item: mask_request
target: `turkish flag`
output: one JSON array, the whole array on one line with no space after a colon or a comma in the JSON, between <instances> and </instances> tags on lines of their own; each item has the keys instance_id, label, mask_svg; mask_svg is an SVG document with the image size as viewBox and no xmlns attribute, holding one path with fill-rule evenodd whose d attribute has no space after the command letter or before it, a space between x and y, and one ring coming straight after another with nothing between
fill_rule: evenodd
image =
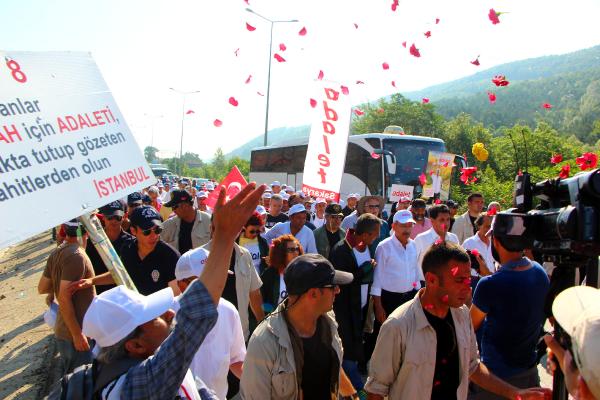
<instances>
[{"instance_id":1,"label":"turkish flag","mask_svg":"<svg viewBox=\"0 0 600 400\"><path fill-rule=\"evenodd\" d=\"M226 200L227 202L232 198L244 188L248 183L243 176L237 166L234 166L232 169L219 185L215 187L215 190L211 192L206 202L209 207L214 209L216 202L217 202L221 186L225 186L227 195Z\"/></svg>"}]
</instances>

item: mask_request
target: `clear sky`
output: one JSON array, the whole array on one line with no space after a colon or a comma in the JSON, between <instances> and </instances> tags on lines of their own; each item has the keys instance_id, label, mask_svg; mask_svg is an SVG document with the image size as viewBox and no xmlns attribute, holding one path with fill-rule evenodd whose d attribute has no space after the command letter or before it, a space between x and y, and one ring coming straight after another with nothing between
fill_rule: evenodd
<instances>
[{"instance_id":1,"label":"clear sky","mask_svg":"<svg viewBox=\"0 0 600 400\"><path fill-rule=\"evenodd\" d=\"M88 51L92 53L141 147L153 144L166 156L178 153L181 128L182 96L168 89L200 92L186 97L185 110L193 110L195 114L185 115L184 150L194 152L207 160L219 146L227 152L264 132L265 97L258 94L266 92L270 24L245 10L248 5L242 0L143 0L109 0L100 2L67 0L0 0L0 50L35 50ZM272 49L287 60L283 64L273 60L271 78L270 128L311 123L310 100L313 81L322 69L325 78L348 86L354 103L359 103L397 92L390 82L394 80L399 91L414 90L462 77L507 62L545 55L566 53L600 44L600 0L401 0L395 13L391 9L392 0L249 0L251 9L271 19L296 19L300 22L275 24ZM500 16L501 23L493 26L486 15L491 7L506 13ZM402 45L403 40L420 48L421 58L414 58ZM233 95L240 104L232 107L227 101ZM212 126L216 117L224 122L221 128ZM468 63L479 55L481 67ZM257 29L251 32L246 29L246 22ZM304 26L307 32L304 37L297 34ZM389 63L389 71L382 68L382 62ZM424 38L425 31L431 31L431 38ZM282 42L286 48L282 53L278 48ZM356 80L363 80L365 85L355 85Z\"/></svg>"}]
</instances>

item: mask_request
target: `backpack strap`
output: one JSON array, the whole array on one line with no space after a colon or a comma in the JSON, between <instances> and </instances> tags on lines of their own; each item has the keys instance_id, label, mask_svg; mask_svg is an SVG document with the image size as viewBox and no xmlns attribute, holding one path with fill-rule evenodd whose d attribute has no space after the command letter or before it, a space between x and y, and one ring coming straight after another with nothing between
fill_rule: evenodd
<instances>
[{"instance_id":1,"label":"backpack strap","mask_svg":"<svg viewBox=\"0 0 600 400\"><path fill-rule=\"evenodd\" d=\"M94 393L97 394L101 393L103 389L113 381L129 371L133 367L138 365L145 360L127 357L115 361L109 364L104 364L98 363L97 372L94 387Z\"/></svg>"}]
</instances>

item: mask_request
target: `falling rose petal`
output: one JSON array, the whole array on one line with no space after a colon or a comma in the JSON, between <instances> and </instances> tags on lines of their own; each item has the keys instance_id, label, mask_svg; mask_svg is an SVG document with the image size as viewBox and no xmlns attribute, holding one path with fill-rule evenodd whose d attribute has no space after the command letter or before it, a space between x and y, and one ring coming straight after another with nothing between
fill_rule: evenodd
<instances>
[{"instance_id":1,"label":"falling rose petal","mask_svg":"<svg viewBox=\"0 0 600 400\"><path fill-rule=\"evenodd\" d=\"M349 88L345 86L342 85L341 88L341 92L345 95L349 95Z\"/></svg>"},{"instance_id":2,"label":"falling rose petal","mask_svg":"<svg viewBox=\"0 0 600 400\"><path fill-rule=\"evenodd\" d=\"M393 0L393 2L391 6L392 11L396 11L399 4L399 0Z\"/></svg>"},{"instance_id":3,"label":"falling rose petal","mask_svg":"<svg viewBox=\"0 0 600 400\"><path fill-rule=\"evenodd\" d=\"M470 278L466 278L463 280L463 284L467 286L470 286L471 284L471 278L469 277Z\"/></svg>"},{"instance_id":4,"label":"falling rose petal","mask_svg":"<svg viewBox=\"0 0 600 400\"><path fill-rule=\"evenodd\" d=\"M479 54L476 59L470 62L471 64L476 66L480 66L479 56L480 58Z\"/></svg>"},{"instance_id":5,"label":"falling rose petal","mask_svg":"<svg viewBox=\"0 0 600 400\"><path fill-rule=\"evenodd\" d=\"M286 49L286 47L284 43L280 43L282 44L279 44L279 47L280 51L284 52Z\"/></svg>"},{"instance_id":6,"label":"falling rose petal","mask_svg":"<svg viewBox=\"0 0 600 400\"><path fill-rule=\"evenodd\" d=\"M378 110L377 108L377 113L380 114L384 114L385 110L383 108L379 108Z\"/></svg>"},{"instance_id":7,"label":"falling rose petal","mask_svg":"<svg viewBox=\"0 0 600 400\"><path fill-rule=\"evenodd\" d=\"M426 38L430 38L431 36L431 31L428 31L424 33L424 35Z\"/></svg>"},{"instance_id":8,"label":"falling rose petal","mask_svg":"<svg viewBox=\"0 0 600 400\"><path fill-rule=\"evenodd\" d=\"M396 88L396 84L395 81L392 81L391 83L394 88Z\"/></svg>"},{"instance_id":9,"label":"falling rose petal","mask_svg":"<svg viewBox=\"0 0 600 400\"><path fill-rule=\"evenodd\" d=\"M275 53L274 58L279 62L286 62L286 60L281 56L277 53Z\"/></svg>"},{"instance_id":10,"label":"falling rose petal","mask_svg":"<svg viewBox=\"0 0 600 400\"><path fill-rule=\"evenodd\" d=\"M426 310L430 310L434 308L435 307L431 304L426 304L423 306Z\"/></svg>"},{"instance_id":11,"label":"falling rose petal","mask_svg":"<svg viewBox=\"0 0 600 400\"><path fill-rule=\"evenodd\" d=\"M476 249L472 249L471 252L474 255L472 256L479 257L480 255L480 254L478 250Z\"/></svg>"},{"instance_id":12,"label":"falling rose petal","mask_svg":"<svg viewBox=\"0 0 600 400\"><path fill-rule=\"evenodd\" d=\"M477 181L477 179L474 175L477 170L477 167L468 167L466 168L461 168L461 173L460 180L466 185L468 185Z\"/></svg>"},{"instance_id":13,"label":"falling rose petal","mask_svg":"<svg viewBox=\"0 0 600 400\"><path fill-rule=\"evenodd\" d=\"M436 380L433 385L435 387L440 385L441 383L441 381L437 380Z\"/></svg>"},{"instance_id":14,"label":"falling rose petal","mask_svg":"<svg viewBox=\"0 0 600 400\"><path fill-rule=\"evenodd\" d=\"M496 24L500 23L500 21L498 17L503 13L501 13L496 12L493 8L489 10L488 17L492 23L492 24L496 25Z\"/></svg>"},{"instance_id":15,"label":"falling rose petal","mask_svg":"<svg viewBox=\"0 0 600 400\"><path fill-rule=\"evenodd\" d=\"M430 99L428 98L422 98L422 103L424 104L428 104L430 101Z\"/></svg>"},{"instance_id":16,"label":"falling rose petal","mask_svg":"<svg viewBox=\"0 0 600 400\"><path fill-rule=\"evenodd\" d=\"M426 184L427 180L427 179L424 173L423 173L419 176L419 180L422 187L423 186Z\"/></svg>"},{"instance_id":17,"label":"falling rose petal","mask_svg":"<svg viewBox=\"0 0 600 400\"><path fill-rule=\"evenodd\" d=\"M186 115L194 114L195 112L192 110L188 110L186 113Z\"/></svg>"},{"instance_id":18,"label":"falling rose petal","mask_svg":"<svg viewBox=\"0 0 600 400\"><path fill-rule=\"evenodd\" d=\"M256 30L256 27L253 26L248 23L246 23L246 27L248 31L252 31L251 32Z\"/></svg>"},{"instance_id":19,"label":"falling rose petal","mask_svg":"<svg viewBox=\"0 0 600 400\"><path fill-rule=\"evenodd\" d=\"M559 176L561 179L565 179L569 177L570 173L570 166L569 164L565 164L561 169Z\"/></svg>"},{"instance_id":20,"label":"falling rose petal","mask_svg":"<svg viewBox=\"0 0 600 400\"><path fill-rule=\"evenodd\" d=\"M215 119L213 123L214 126L217 127L221 127L223 123L222 122L220 119Z\"/></svg>"},{"instance_id":21,"label":"falling rose petal","mask_svg":"<svg viewBox=\"0 0 600 400\"><path fill-rule=\"evenodd\" d=\"M448 303L449 299L449 297L446 293L446 295L442 296L441 301L444 303Z\"/></svg>"},{"instance_id":22,"label":"falling rose petal","mask_svg":"<svg viewBox=\"0 0 600 400\"><path fill-rule=\"evenodd\" d=\"M237 107L239 103L238 102L233 96L231 97L230 97L228 101L232 106Z\"/></svg>"},{"instance_id":23,"label":"falling rose petal","mask_svg":"<svg viewBox=\"0 0 600 400\"><path fill-rule=\"evenodd\" d=\"M589 153L585 153L581 156L576 158L576 163L582 171L584 171L588 169L594 169L596 166L598 162L598 157L595 153L587 152Z\"/></svg>"},{"instance_id":24,"label":"falling rose petal","mask_svg":"<svg viewBox=\"0 0 600 400\"><path fill-rule=\"evenodd\" d=\"M317 105L317 101L316 100L311 98L310 100L310 104L312 108L316 108Z\"/></svg>"},{"instance_id":25,"label":"falling rose petal","mask_svg":"<svg viewBox=\"0 0 600 400\"><path fill-rule=\"evenodd\" d=\"M247 79L245 80L245 84L249 84L251 80L252 76L253 75L249 75Z\"/></svg>"},{"instance_id":26,"label":"falling rose petal","mask_svg":"<svg viewBox=\"0 0 600 400\"><path fill-rule=\"evenodd\" d=\"M237 48L234 52L234 53L236 57L240 55L239 54L240 48Z\"/></svg>"},{"instance_id":27,"label":"falling rose petal","mask_svg":"<svg viewBox=\"0 0 600 400\"><path fill-rule=\"evenodd\" d=\"M517 174L518 176L522 176L523 174L522 170L520 169L519 169Z\"/></svg>"},{"instance_id":28,"label":"falling rose petal","mask_svg":"<svg viewBox=\"0 0 600 400\"><path fill-rule=\"evenodd\" d=\"M322 80L324 77L324 72L321 70L320 70L317 78L318 80Z\"/></svg>"},{"instance_id":29,"label":"falling rose petal","mask_svg":"<svg viewBox=\"0 0 600 400\"><path fill-rule=\"evenodd\" d=\"M563 157L562 154L555 154L557 155L553 155L550 160L551 164L555 165L563 161Z\"/></svg>"},{"instance_id":30,"label":"falling rose petal","mask_svg":"<svg viewBox=\"0 0 600 400\"><path fill-rule=\"evenodd\" d=\"M439 199L435 199L434 204L442 204L442 201L438 198Z\"/></svg>"},{"instance_id":31,"label":"falling rose petal","mask_svg":"<svg viewBox=\"0 0 600 400\"><path fill-rule=\"evenodd\" d=\"M488 91L487 94L488 94L488 98L490 103L493 104L496 102L496 97L495 93L491 92Z\"/></svg>"},{"instance_id":32,"label":"falling rose petal","mask_svg":"<svg viewBox=\"0 0 600 400\"><path fill-rule=\"evenodd\" d=\"M436 17L435 24L439 24L440 20L441 19L437 18Z\"/></svg>"},{"instance_id":33,"label":"falling rose petal","mask_svg":"<svg viewBox=\"0 0 600 400\"><path fill-rule=\"evenodd\" d=\"M307 33L307 29L304 27L297 33L301 36L305 36Z\"/></svg>"},{"instance_id":34,"label":"falling rose petal","mask_svg":"<svg viewBox=\"0 0 600 400\"><path fill-rule=\"evenodd\" d=\"M501 87L508 86L510 82L505 79L507 78L503 75L496 75L492 80L493 83L498 87L503 86Z\"/></svg>"},{"instance_id":35,"label":"falling rose petal","mask_svg":"<svg viewBox=\"0 0 600 400\"><path fill-rule=\"evenodd\" d=\"M543 103L542 106L545 109L552 109L553 105L552 107L552 104L548 103Z\"/></svg>"},{"instance_id":36,"label":"falling rose petal","mask_svg":"<svg viewBox=\"0 0 600 400\"><path fill-rule=\"evenodd\" d=\"M458 267L455 267L451 268L451 270L452 276L456 276L458 273L459 269Z\"/></svg>"},{"instance_id":37,"label":"falling rose petal","mask_svg":"<svg viewBox=\"0 0 600 400\"><path fill-rule=\"evenodd\" d=\"M370 154L373 159L380 159L381 157L381 155L377 154L373 152Z\"/></svg>"},{"instance_id":38,"label":"falling rose petal","mask_svg":"<svg viewBox=\"0 0 600 400\"><path fill-rule=\"evenodd\" d=\"M353 110L355 114L355 115L360 116L364 115L364 112L361 110L357 108Z\"/></svg>"},{"instance_id":39,"label":"falling rose petal","mask_svg":"<svg viewBox=\"0 0 600 400\"><path fill-rule=\"evenodd\" d=\"M417 286L417 282L413 282L412 284L413 288L416 288Z\"/></svg>"},{"instance_id":40,"label":"falling rose petal","mask_svg":"<svg viewBox=\"0 0 600 400\"><path fill-rule=\"evenodd\" d=\"M410 48L409 50L410 54L414 56L415 57L419 57L421 56L420 51L415 47L417 46L413 43Z\"/></svg>"},{"instance_id":41,"label":"falling rose petal","mask_svg":"<svg viewBox=\"0 0 600 400\"><path fill-rule=\"evenodd\" d=\"M356 23L352 24L354 25L355 29L358 29L358 24Z\"/></svg>"},{"instance_id":42,"label":"falling rose petal","mask_svg":"<svg viewBox=\"0 0 600 400\"><path fill-rule=\"evenodd\" d=\"M407 43L408 42L404 41L403 40L402 45L405 49L407 45Z\"/></svg>"},{"instance_id":43,"label":"falling rose petal","mask_svg":"<svg viewBox=\"0 0 600 400\"><path fill-rule=\"evenodd\" d=\"M498 210L496 207L494 207L490 208L487 212L487 216L495 216L497 214Z\"/></svg>"},{"instance_id":44,"label":"falling rose petal","mask_svg":"<svg viewBox=\"0 0 600 400\"><path fill-rule=\"evenodd\" d=\"M383 70L389 70L389 64L387 62L383 62L382 65Z\"/></svg>"},{"instance_id":45,"label":"falling rose petal","mask_svg":"<svg viewBox=\"0 0 600 400\"><path fill-rule=\"evenodd\" d=\"M264 96L264 94L262 92L258 91L257 90L257 94L260 96Z\"/></svg>"},{"instance_id":46,"label":"falling rose petal","mask_svg":"<svg viewBox=\"0 0 600 400\"><path fill-rule=\"evenodd\" d=\"M430 171L429 174L431 176L433 176L435 173L435 171Z\"/></svg>"},{"instance_id":47,"label":"falling rose petal","mask_svg":"<svg viewBox=\"0 0 600 400\"><path fill-rule=\"evenodd\" d=\"M445 231L446 231L447 226L445 225L447 224L442 224L441 227L442 230ZM440 204L441 202L441 201L440 199L440 203L436 203L436 204Z\"/></svg>"},{"instance_id":48,"label":"falling rose petal","mask_svg":"<svg viewBox=\"0 0 600 400\"><path fill-rule=\"evenodd\" d=\"M354 82L358 85L359 84L365 84L365 82L360 80L356 80L358 81Z\"/></svg>"}]
</instances>

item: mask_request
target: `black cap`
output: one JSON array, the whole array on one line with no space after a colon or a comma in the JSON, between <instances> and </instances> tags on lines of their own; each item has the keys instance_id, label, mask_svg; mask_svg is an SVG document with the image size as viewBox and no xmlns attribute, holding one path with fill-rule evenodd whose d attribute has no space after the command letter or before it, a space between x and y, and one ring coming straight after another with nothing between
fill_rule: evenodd
<instances>
[{"instance_id":1,"label":"black cap","mask_svg":"<svg viewBox=\"0 0 600 400\"><path fill-rule=\"evenodd\" d=\"M142 200L143 204L147 205L151 205L152 201L151 197L147 194L145 194L142 196Z\"/></svg>"},{"instance_id":2,"label":"black cap","mask_svg":"<svg viewBox=\"0 0 600 400\"><path fill-rule=\"evenodd\" d=\"M151 206L143 205L145 206L138 207L134 210L129 217L132 225L140 228L143 230L151 229L155 226L162 226L162 218L158 212Z\"/></svg>"},{"instance_id":3,"label":"black cap","mask_svg":"<svg viewBox=\"0 0 600 400\"><path fill-rule=\"evenodd\" d=\"M338 204L334 203L330 203L325 209L325 214L328 215L343 215L342 207Z\"/></svg>"},{"instance_id":4,"label":"black cap","mask_svg":"<svg viewBox=\"0 0 600 400\"><path fill-rule=\"evenodd\" d=\"M112 202L107 204L99 208L99 213L107 217L112 216L123 216L124 214L124 209L123 204L119 201L114 201Z\"/></svg>"},{"instance_id":5,"label":"black cap","mask_svg":"<svg viewBox=\"0 0 600 400\"><path fill-rule=\"evenodd\" d=\"M450 208L458 208L458 203L457 203L453 200L448 200L446 203L446 205Z\"/></svg>"},{"instance_id":6,"label":"black cap","mask_svg":"<svg viewBox=\"0 0 600 400\"><path fill-rule=\"evenodd\" d=\"M127 202L128 206L141 205L142 203L142 196L140 192L133 192L127 196Z\"/></svg>"},{"instance_id":7,"label":"black cap","mask_svg":"<svg viewBox=\"0 0 600 400\"><path fill-rule=\"evenodd\" d=\"M351 283L354 276L350 273L335 270L332 264L325 258L318 254L305 254L297 257L291 261L284 271L284 280L288 295L300 295L312 288L318 288L330 285L345 285Z\"/></svg>"},{"instance_id":8,"label":"black cap","mask_svg":"<svg viewBox=\"0 0 600 400\"><path fill-rule=\"evenodd\" d=\"M173 206L178 204L184 202L192 203L193 201L192 196L187 191L182 189L178 189L171 192L171 200L163 205L167 207L173 207Z\"/></svg>"}]
</instances>

